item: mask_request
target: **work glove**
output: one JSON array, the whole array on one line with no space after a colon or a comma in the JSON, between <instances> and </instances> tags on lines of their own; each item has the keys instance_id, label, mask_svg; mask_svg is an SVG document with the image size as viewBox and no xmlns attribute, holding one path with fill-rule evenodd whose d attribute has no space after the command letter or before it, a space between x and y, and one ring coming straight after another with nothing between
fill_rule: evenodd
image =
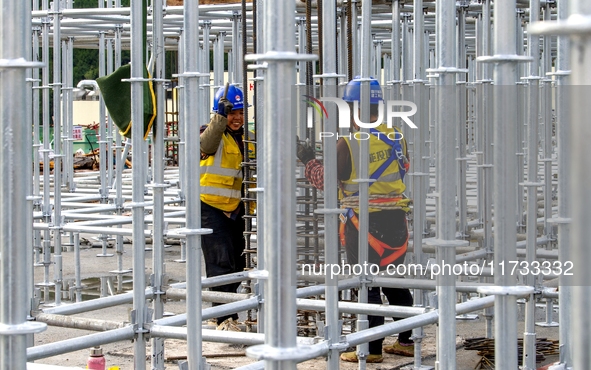
<instances>
[{"instance_id":1,"label":"work glove","mask_svg":"<svg viewBox=\"0 0 591 370\"><path fill-rule=\"evenodd\" d=\"M222 115L222 116L227 118L227 115L231 112L233 108L233 104L229 101L227 99L227 94L229 86L229 83L226 83L225 89L223 95L218 102L217 110L216 113Z\"/></svg>"},{"instance_id":2,"label":"work glove","mask_svg":"<svg viewBox=\"0 0 591 370\"><path fill-rule=\"evenodd\" d=\"M297 145L296 154L299 160L305 165L310 161L310 160L315 159L315 152L313 148L307 143L302 144L298 140Z\"/></svg>"},{"instance_id":3,"label":"work glove","mask_svg":"<svg viewBox=\"0 0 591 370\"><path fill-rule=\"evenodd\" d=\"M221 98L218 103L218 108L216 113L222 115L222 116L227 118L227 115L231 112L233 108L233 104L230 102L225 98Z\"/></svg>"}]
</instances>

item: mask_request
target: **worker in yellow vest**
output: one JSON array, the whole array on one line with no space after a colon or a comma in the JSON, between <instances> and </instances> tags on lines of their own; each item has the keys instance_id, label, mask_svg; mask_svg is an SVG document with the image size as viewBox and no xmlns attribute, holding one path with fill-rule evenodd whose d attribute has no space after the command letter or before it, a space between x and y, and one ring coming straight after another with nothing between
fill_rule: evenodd
<instances>
[{"instance_id":1,"label":"worker in yellow vest","mask_svg":"<svg viewBox=\"0 0 591 370\"><path fill-rule=\"evenodd\" d=\"M207 277L219 276L244 270L246 263L243 253L245 247L244 238L244 206L242 200L242 163L244 154L243 131L243 92L237 86L227 85L218 90L214 96L213 115L208 125L202 126L200 135L201 161L200 189L201 193L201 227L213 229L213 234L202 235L202 245ZM237 324L238 314L217 317L218 330L241 331ZM241 283L231 283L225 285L209 288L215 291L235 293Z\"/></svg>"},{"instance_id":2,"label":"worker in yellow vest","mask_svg":"<svg viewBox=\"0 0 591 370\"><path fill-rule=\"evenodd\" d=\"M369 263L378 266L377 271L391 270L387 267L404 263L408 240L408 234L406 214L409 210L410 200L403 195L405 189L404 176L409 167L407 158L406 143L401 132L396 128L388 128L385 124L369 129L368 135L354 135L360 128L355 124L353 115L360 112L353 112L353 102L360 101L361 80L357 77L346 86L343 98L349 105L351 112L351 136L340 137L337 143L337 177L339 181L339 197L342 207L348 210L342 215L339 232L341 245L345 247L348 265ZM368 261L358 261L358 201L359 183L354 181L358 178L360 140L369 139L369 177L374 180L369 187L370 202L369 207ZM305 176L316 188L324 190L324 164L315 158L314 148L302 143L297 144L297 156L305 165ZM410 338L412 331L401 332L395 344L383 348L385 352L410 357L414 356L414 343ZM381 288L391 305L412 306L413 302L409 289ZM379 116L379 103L383 100L381 87L376 79L370 79L370 121L375 122ZM365 362L378 363L383 361L382 351L383 338L369 343L369 353ZM376 287L368 289L368 303L382 304L380 288ZM384 324L384 316L369 316L369 328ZM358 362L357 352L346 352L341 355L341 361Z\"/></svg>"}]
</instances>

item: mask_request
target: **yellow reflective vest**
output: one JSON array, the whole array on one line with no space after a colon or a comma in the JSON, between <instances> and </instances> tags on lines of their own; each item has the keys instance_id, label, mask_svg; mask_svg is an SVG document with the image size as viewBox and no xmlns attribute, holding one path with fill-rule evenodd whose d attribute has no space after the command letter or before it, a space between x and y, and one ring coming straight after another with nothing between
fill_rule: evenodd
<instances>
[{"instance_id":1,"label":"yellow reflective vest","mask_svg":"<svg viewBox=\"0 0 591 370\"><path fill-rule=\"evenodd\" d=\"M359 188L359 183L351 180L358 178L357 169L359 166L359 160L360 140L369 140L369 169L368 173L370 177L392 156L396 156L393 146L380 139L398 140L402 140L402 153L406 154L406 143L400 131L396 128L389 128L385 125L380 125L375 130L379 132L380 138L374 134L360 133L351 134L351 139L345 136L345 140L349 148L352 168L349 179L341 182L340 198L357 195ZM369 195L390 195L394 196L402 194L405 188L399 169L399 162L395 157L374 183L370 183L369 190Z\"/></svg>"},{"instance_id":2,"label":"yellow reflective vest","mask_svg":"<svg viewBox=\"0 0 591 370\"><path fill-rule=\"evenodd\" d=\"M221 210L225 212L232 212L238 207L241 197L241 190L243 177L241 165L243 158L242 154L238 145L231 135L224 133L221 140L215 155L210 156L200 161L201 171L200 177L201 197L201 201Z\"/></svg>"}]
</instances>

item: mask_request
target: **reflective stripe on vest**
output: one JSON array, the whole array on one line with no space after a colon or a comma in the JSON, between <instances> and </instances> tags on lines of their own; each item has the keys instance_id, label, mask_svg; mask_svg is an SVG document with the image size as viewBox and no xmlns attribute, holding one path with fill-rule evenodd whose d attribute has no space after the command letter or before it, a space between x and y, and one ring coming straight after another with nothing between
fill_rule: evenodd
<instances>
[{"instance_id":1,"label":"reflective stripe on vest","mask_svg":"<svg viewBox=\"0 0 591 370\"><path fill-rule=\"evenodd\" d=\"M222 188L210 186L200 186L201 194L205 194L221 196L229 198L235 198L240 199L241 195L241 191L239 190L224 189Z\"/></svg>"},{"instance_id":2,"label":"reflective stripe on vest","mask_svg":"<svg viewBox=\"0 0 591 370\"><path fill-rule=\"evenodd\" d=\"M215 154L200 161L201 169L200 181L201 201L221 210L227 212L233 212L238 206L241 198L242 174L241 163L243 159L239 147L234 138L224 132L218 148Z\"/></svg>"}]
</instances>

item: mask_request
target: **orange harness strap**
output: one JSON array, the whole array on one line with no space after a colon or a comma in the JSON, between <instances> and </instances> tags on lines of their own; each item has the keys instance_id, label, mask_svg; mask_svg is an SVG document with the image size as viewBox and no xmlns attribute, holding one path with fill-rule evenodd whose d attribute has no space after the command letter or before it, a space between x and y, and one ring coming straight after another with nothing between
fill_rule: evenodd
<instances>
[{"instance_id":1,"label":"orange harness strap","mask_svg":"<svg viewBox=\"0 0 591 370\"><path fill-rule=\"evenodd\" d=\"M408 234L406 241L402 246L396 247L392 247L374 237L371 233L368 233L368 243L381 258L386 250L395 251L385 258L381 259L380 264L381 267L385 266L395 261L406 253L408 244ZM341 243L344 247L345 243L345 223L341 223L339 229L339 234ZM350 219L354 226L359 230L359 221L356 215L352 211L353 215Z\"/></svg>"}]
</instances>

